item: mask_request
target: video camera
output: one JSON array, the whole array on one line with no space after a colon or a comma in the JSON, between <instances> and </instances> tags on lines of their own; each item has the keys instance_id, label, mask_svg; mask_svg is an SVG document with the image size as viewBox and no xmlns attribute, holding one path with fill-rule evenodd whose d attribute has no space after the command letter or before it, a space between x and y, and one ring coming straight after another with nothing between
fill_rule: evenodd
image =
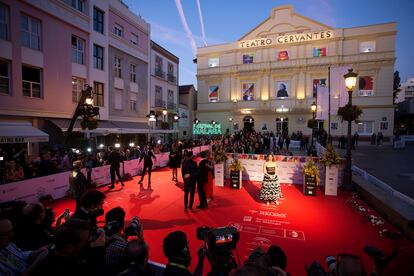
<instances>
[{"instance_id":1,"label":"video camera","mask_svg":"<svg viewBox=\"0 0 414 276\"><path fill-rule=\"evenodd\" d=\"M136 216L134 216L131 220L129 224L125 229L124 232L126 237L135 236L139 235L142 229L142 225L138 217Z\"/></svg>"},{"instance_id":2,"label":"video camera","mask_svg":"<svg viewBox=\"0 0 414 276\"><path fill-rule=\"evenodd\" d=\"M205 246L207 250L207 256L211 266L212 270L209 275L228 275L233 269L237 269L238 267L237 263L233 257L232 250L236 250L236 245L240 238L240 234L235 227L222 227L218 228L202 227L198 227L197 230L197 239L205 242Z\"/></svg>"}]
</instances>

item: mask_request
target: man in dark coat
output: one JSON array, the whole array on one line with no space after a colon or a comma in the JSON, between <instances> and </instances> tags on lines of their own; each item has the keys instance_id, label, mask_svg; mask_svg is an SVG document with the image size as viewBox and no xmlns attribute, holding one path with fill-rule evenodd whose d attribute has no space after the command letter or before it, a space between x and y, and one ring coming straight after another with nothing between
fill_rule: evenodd
<instances>
[{"instance_id":1,"label":"man in dark coat","mask_svg":"<svg viewBox=\"0 0 414 276\"><path fill-rule=\"evenodd\" d=\"M69 174L69 179L70 187L69 194L71 198L75 199L76 203L76 210L78 210L81 206L81 199L84 193L86 192L88 183L86 178L84 174L82 173L81 168L82 162L78 160L73 163L73 169L72 173Z\"/></svg>"},{"instance_id":2,"label":"man in dark coat","mask_svg":"<svg viewBox=\"0 0 414 276\"><path fill-rule=\"evenodd\" d=\"M120 163L124 161L124 159L122 155L119 151L118 149L113 149L112 147L110 148L111 152L109 153L108 160L107 160L110 165L111 184L110 189L114 189L115 179L115 174L117 175L118 179L123 187L124 185L122 178L120 174Z\"/></svg>"},{"instance_id":3,"label":"man in dark coat","mask_svg":"<svg viewBox=\"0 0 414 276\"><path fill-rule=\"evenodd\" d=\"M153 157L156 161L156 158L152 151L147 147L149 146L145 146L144 150L141 154L141 156L139 160L139 165L144 158L144 167L142 171L142 175L140 181L139 180L138 184L142 185L143 180L146 172L148 169L148 189L152 188L151 187L151 172L153 164L152 158L153 160Z\"/></svg>"},{"instance_id":4,"label":"man in dark coat","mask_svg":"<svg viewBox=\"0 0 414 276\"><path fill-rule=\"evenodd\" d=\"M193 159L193 154L190 150L187 154L187 159L183 162L182 167L182 175L184 182L184 191L185 193L184 198L184 202L185 210L186 212L188 207L191 211L193 205L194 199L195 189L198 176L198 168L197 164ZM190 193L190 201L188 204L188 196Z\"/></svg>"},{"instance_id":5,"label":"man in dark coat","mask_svg":"<svg viewBox=\"0 0 414 276\"><path fill-rule=\"evenodd\" d=\"M208 174L211 170L207 165L208 160L206 159L207 155L207 151L203 151L202 153L201 151L201 157L202 159L199 164L199 173L197 185L198 192L200 204L200 205L196 208L203 209L209 206L208 205L205 192L205 185L208 181Z\"/></svg>"}]
</instances>

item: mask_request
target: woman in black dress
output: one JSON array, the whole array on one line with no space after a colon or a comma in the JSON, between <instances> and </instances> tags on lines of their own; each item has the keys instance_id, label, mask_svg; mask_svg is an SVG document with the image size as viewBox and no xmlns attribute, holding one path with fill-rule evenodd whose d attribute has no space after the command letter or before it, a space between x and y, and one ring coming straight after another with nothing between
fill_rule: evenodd
<instances>
[{"instance_id":1,"label":"woman in black dress","mask_svg":"<svg viewBox=\"0 0 414 276\"><path fill-rule=\"evenodd\" d=\"M269 154L267 160L263 166L264 178L262 183L262 187L260 193L260 199L266 202L267 206L272 202L279 206L278 198L279 200L282 196L280 185L277 174L277 169L273 154Z\"/></svg>"},{"instance_id":2,"label":"woman in black dress","mask_svg":"<svg viewBox=\"0 0 414 276\"><path fill-rule=\"evenodd\" d=\"M172 147L172 148L169 155L169 166L172 170L172 181L178 181L177 176L177 170L180 166L181 162L181 153L178 149L177 151L177 146L174 144Z\"/></svg>"}]
</instances>

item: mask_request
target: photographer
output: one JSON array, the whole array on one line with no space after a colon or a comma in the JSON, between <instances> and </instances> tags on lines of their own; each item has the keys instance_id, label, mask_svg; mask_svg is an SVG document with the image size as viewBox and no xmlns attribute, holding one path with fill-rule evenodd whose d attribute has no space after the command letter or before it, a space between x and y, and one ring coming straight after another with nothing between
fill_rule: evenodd
<instances>
[{"instance_id":1,"label":"photographer","mask_svg":"<svg viewBox=\"0 0 414 276\"><path fill-rule=\"evenodd\" d=\"M122 267L123 259L126 247L128 243L123 233L124 229L125 221L125 211L120 207L116 207L107 212L105 218L106 224L104 228L107 236L109 239L106 249L105 257L107 269L107 271L113 272L109 274L114 274L120 271Z\"/></svg>"},{"instance_id":2,"label":"photographer","mask_svg":"<svg viewBox=\"0 0 414 276\"><path fill-rule=\"evenodd\" d=\"M80 219L88 222L92 228L97 228L97 217L98 217L104 214L103 205L105 197L106 198L105 194L101 192L96 190L92 190L85 193L81 200L81 208L75 211L72 218Z\"/></svg>"},{"instance_id":3,"label":"photographer","mask_svg":"<svg viewBox=\"0 0 414 276\"><path fill-rule=\"evenodd\" d=\"M38 276L60 275L64 276L81 275L103 275L103 257L102 253L104 248L105 242L104 234L101 234L96 240L92 241L91 230L91 226L85 221L77 219L72 219L57 228L55 236L54 245L50 247L46 258L39 262L35 268L32 275Z\"/></svg>"},{"instance_id":4,"label":"photographer","mask_svg":"<svg viewBox=\"0 0 414 276\"><path fill-rule=\"evenodd\" d=\"M192 260L188 244L187 238L185 233L181 231L175 231L170 233L164 238L163 243L163 250L164 254L168 259L168 263L163 273L164 276L195 276L202 275L203 267L203 263L205 256L205 248L200 248L197 253L199 258L196 268L192 274L188 269Z\"/></svg>"}]
</instances>

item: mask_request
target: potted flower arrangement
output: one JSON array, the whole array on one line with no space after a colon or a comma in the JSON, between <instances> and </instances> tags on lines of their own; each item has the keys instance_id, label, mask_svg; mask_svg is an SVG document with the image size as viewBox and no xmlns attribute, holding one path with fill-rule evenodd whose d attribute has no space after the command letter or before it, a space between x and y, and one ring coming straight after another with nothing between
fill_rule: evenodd
<instances>
[{"instance_id":1,"label":"potted flower arrangement","mask_svg":"<svg viewBox=\"0 0 414 276\"><path fill-rule=\"evenodd\" d=\"M218 146L214 154L214 159L215 163L214 167L215 185L218 186L224 186L224 179L225 171L224 167L225 163L228 158L224 151L223 152L220 146Z\"/></svg>"},{"instance_id":2,"label":"potted flower arrangement","mask_svg":"<svg viewBox=\"0 0 414 276\"><path fill-rule=\"evenodd\" d=\"M354 105L350 106L349 105L345 105L345 106L339 108L337 114L338 115L342 117L342 120L348 121L352 121L357 120L362 113L363 111L359 107Z\"/></svg>"},{"instance_id":3,"label":"potted flower arrangement","mask_svg":"<svg viewBox=\"0 0 414 276\"><path fill-rule=\"evenodd\" d=\"M322 157L320 162L325 166L325 194L328 195L332 195L336 196L337 194L338 180L338 168L341 163L341 160L339 156L335 150L332 144L328 144L327 149L325 153Z\"/></svg>"},{"instance_id":4,"label":"potted flower arrangement","mask_svg":"<svg viewBox=\"0 0 414 276\"><path fill-rule=\"evenodd\" d=\"M316 188L319 178L319 169L312 159L313 158L308 158L304 165L303 169L304 179L303 191L305 195L307 195L316 196Z\"/></svg>"},{"instance_id":5,"label":"potted flower arrangement","mask_svg":"<svg viewBox=\"0 0 414 276\"><path fill-rule=\"evenodd\" d=\"M242 185L242 173L243 167L241 163L238 159L234 159L231 163L229 167L230 171L230 184L231 188L234 188L241 189Z\"/></svg>"}]
</instances>

